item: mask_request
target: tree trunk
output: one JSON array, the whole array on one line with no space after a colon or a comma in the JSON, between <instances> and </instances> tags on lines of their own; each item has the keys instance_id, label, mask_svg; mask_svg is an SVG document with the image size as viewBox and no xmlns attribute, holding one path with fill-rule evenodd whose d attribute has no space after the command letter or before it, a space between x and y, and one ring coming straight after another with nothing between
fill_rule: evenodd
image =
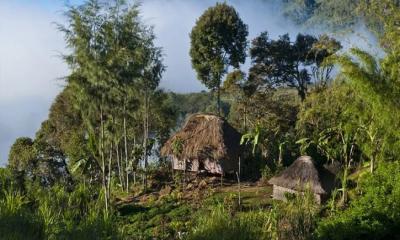
<instances>
[{"instance_id":1,"label":"tree trunk","mask_svg":"<svg viewBox=\"0 0 400 240\"><path fill-rule=\"evenodd\" d=\"M121 169L121 165L119 153L119 144L115 143L116 147L116 153L117 163L119 179L121 186L122 190L126 189L124 187L124 183L123 178L124 180L123 171Z\"/></svg>"},{"instance_id":2,"label":"tree trunk","mask_svg":"<svg viewBox=\"0 0 400 240\"><path fill-rule=\"evenodd\" d=\"M348 169L347 164L346 164L343 175L342 184L342 201L341 199L342 205L345 205L347 201L347 181Z\"/></svg>"},{"instance_id":3,"label":"tree trunk","mask_svg":"<svg viewBox=\"0 0 400 240\"><path fill-rule=\"evenodd\" d=\"M136 185L136 176L137 164L136 166L132 166L133 170L132 168L133 174L133 183L135 187ZM137 163L137 157L135 152L135 155L133 157L133 163ZM133 146L136 147L136 136L134 136L133 142Z\"/></svg>"},{"instance_id":4,"label":"tree trunk","mask_svg":"<svg viewBox=\"0 0 400 240\"><path fill-rule=\"evenodd\" d=\"M352 160L353 153L354 147L355 146L354 143L352 143L348 157L346 155L345 162L345 167L343 175L342 184L342 193L343 191L342 200L342 205L345 205L347 202L348 195L347 190L347 185L348 171L350 167Z\"/></svg>"},{"instance_id":5,"label":"tree trunk","mask_svg":"<svg viewBox=\"0 0 400 240\"><path fill-rule=\"evenodd\" d=\"M148 190L147 189L147 171L148 163L147 154L148 136L148 93L149 92L145 91L144 114L143 119L143 125L144 129L143 130L144 132L143 137L144 137L143 142L143 146L144 152L143 150L144 157L143 155L144 163L144 176L143 183L144 191Z\"/></svg>"},{"instance_id":6,"label":"tree trunk","mask_svg":"<svg viewBox=\"0 0 400 240\"><path fill-rule=\"evenodd\" d=\"M303 89L299 89L299 94L301 101L301 102L305 102L304 101L306 98L306 92L304 91L307 91Z\"/></svg>"},{"instance_id":7,"label":"tree trunk","mask_svg":"<svg viewBox=\"0 0 400 240\"><path fill-rule=\"evenodd\" d=\"M107 190L107 194L108 194L107 198L110 199L111 197L110 192L111 194L111 176L112 168L111 170L112 164L113 147L113 143L111 142L110 150L109 155L110 153L108 163L108 173Z\"/></svg>"},{"instance_id":8,"label":"tree trunk","mask_svg":"<svg viewBox=\"0 0 400 240\"><path fill-rule=\"evenodd\" d=\"M127 135L126 118L126 96L125 98L123 110L124 111L123 115L123 119L124 137L125 158L126 174L126 191L128 194L129 190L129 171L128 166L129 168L128 159L128 154L127 139Z\"/></svg>"},{"instance_id":9,"label":"tree trunk","mask_svg":"<svg viewBox=\"0 0 400 240\"><path fill-rule=\"evenodd\" d=\"M104 142L104 126L103 111L103 107L101 104L100 109L100 115L101 133L100 154L101 155L102 167L102 183L105 196L105 206L106 212L108 215L108 204L107 191L106 182L105 169Z\"/></svg>"},{"instance_id":10,"label":"tree trunk","mask_svg":"<svg viewBox=\"0 0 400 240\"><path fill-rule=\"evenodd\" d=\"M220 93L220 86L218 86L217 89L217 106L218 116L221 116L221 108Z\"/></svg>"},{"instance_id":11,"label":"tree trunk","mask_svg":"<svg viewBox=\"0 0 400 240\"><path fill-rule=\"evenodd\" d=\"M247 109L245 105L244 107L244 131L246 134L247 130Z\"/></svg>"}]
</instances>

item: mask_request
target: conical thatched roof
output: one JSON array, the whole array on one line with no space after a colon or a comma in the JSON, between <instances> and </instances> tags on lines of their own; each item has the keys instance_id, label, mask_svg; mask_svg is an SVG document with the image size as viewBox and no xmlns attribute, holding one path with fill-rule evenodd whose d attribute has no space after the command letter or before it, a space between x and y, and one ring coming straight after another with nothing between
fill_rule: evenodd
<instances>
[{"instance_id":1,"label":"conical thatched roof","mask_svg":"<svg viewBox=\"0 0 400 240\"><path fill-rule=\"evenodd\" d=\"M212 114L192 114L187 120L182 129L170 138L161 149L161 155L166 156L173 156L177 158L189 160L196 159L200 161L208 159L214 161L227 160L236 162L240 151L240 140L241 136L239 132L238 132L222 118ZM179 141L183 147L178 154L173 144Z\"/></svg>"},{"instance_id":2,"label":"conical thatched roof","mask_svg":"<svg viewBox=\"0 0 400 240\"><path fill-rule=\"evenodd\" d=\"M328 193L324 189L322 180L323 176L316 166L312 158L308 156L301 156L296 160L286 169L279 175L272 178L269 181L270 184L279 186L299 191L303 191L309 186L314 193L320 194L324 194Z\"/></svg>"}]
</instances>

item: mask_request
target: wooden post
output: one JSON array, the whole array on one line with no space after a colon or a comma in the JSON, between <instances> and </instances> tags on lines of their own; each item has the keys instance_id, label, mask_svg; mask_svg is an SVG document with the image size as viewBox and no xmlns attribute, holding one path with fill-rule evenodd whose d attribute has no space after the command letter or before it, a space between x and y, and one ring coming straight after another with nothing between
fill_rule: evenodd
<instances>
[{"instance_id":1,"label":"wooden post","mask_svg":"<svg viewBox=\"0 0 400 240\"><path fill-rule=\"evenodd\" d=\"M220 178L220 184L222 188L223 186L223 173L222 171Z\"/></svg>"}]
</instances>

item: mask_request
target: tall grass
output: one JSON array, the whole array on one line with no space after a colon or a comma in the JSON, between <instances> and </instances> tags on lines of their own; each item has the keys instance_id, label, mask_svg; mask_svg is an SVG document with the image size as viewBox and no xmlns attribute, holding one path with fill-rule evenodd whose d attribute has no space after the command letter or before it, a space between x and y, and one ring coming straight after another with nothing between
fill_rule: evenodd
<instances>
[{"instance_id":1,"label":"tall grass","mask_svg":"<svg viewBox=\"0 0 400 240\"><path fill-rule=\"evenodd\" d=\"M19 192L12 190L4 190L2 196L0 200L0 234L1 238L5 239L9 239L16 240L21 239L25 240L28 238L33 240L38 239L44 239L45 234L44 231L43 223L37 219L35 215L31 213L28 204L27 200Z\"/></svg>"},{"instance_id":2,"label":"tall grass","mask_svg":"<svg viewBox=\"0 0 400 240\"><path fill-rule=\"evenodd\" d=\"M270 209L261 209L257 211L242 212L236 213L232 212L225 204L218 204L210 209L209 213L202 213L195 222L191 232L188 234L187 239L192 240L223 240L227 239L236 240L252 240L275 239L309 239L315 227L318 218L319 208L315 201L313 194L311 192L307 192L303 195L292 196L287 202L277 202L273 204Z\"/></svg>"},{"instance_id":3,"label":"tall grass","mask_svg":"<svg viewBox=\"0 0 400 240\"><path fill-rule=\"evenodd\" d=\"M232 216L230 212L225 208L223 204L219 204L212 208L209 214L203 214L197 221L195 226L187 239L194 240L214 240L221 239L219 240L238 239L245 240L264 239L264 230L263 226L268 217L268 212L257 211L246 213L241 213L236 216Z\"/></svg>"},{"instance_id":4,"label":"tall grass","mask_svg":"<svg viewBox=\"0 0 400 240\"><path fill-rule=\"evenodd\" d=\"M74 191L70 192L62 186L55 186L49 189L37 188L34 187L30 188L29 198L16 191L9 189L0 194L0 239L34 239L108 239L119 239L118 227L114 223L114 214L106 215L104 212L103 202L95 189L89 189L83 186L77 185Z\"/></svg>"}]
</instances>

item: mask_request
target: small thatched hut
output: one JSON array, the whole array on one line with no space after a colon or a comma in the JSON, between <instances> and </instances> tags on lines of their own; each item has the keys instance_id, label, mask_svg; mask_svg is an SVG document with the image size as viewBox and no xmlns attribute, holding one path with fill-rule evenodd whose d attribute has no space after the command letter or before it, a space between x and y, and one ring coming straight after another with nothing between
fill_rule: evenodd
<instances>
[{"instance_id":1,"label":"small thatched hut","mask_svg":"<svg viewBox=\"0 0 400 240\"><path fill-rule=\"evenodd\" d=\"M223 118L210 114L194 114L189 117L181 130L170 138L161 149L161 156L170 156L172 160L173 169L180 170L184 170L192 172L205 172L217 174L231 173L238 170L238 159L240 151L240 141L241 135L230 125Z\"/></svg>"},{"instance_id":2,"label":"small thatched hut","mask_svg":"<svg viewBox=\"0 0 400 240\"><path fill-rule=\"evenodd\" d=\"M319 204L326 200L329 195L335 184L335 176L325 168L320 168L316 166L312 158L308 156L301 156L296 160L286 169L280 174L270 179L269 183L273 185L273 198L281 200L285 200L285 193L294 193L296 194L304 192L308 186L314 194L316 200Z\"/></svg>"}]
</instances>

